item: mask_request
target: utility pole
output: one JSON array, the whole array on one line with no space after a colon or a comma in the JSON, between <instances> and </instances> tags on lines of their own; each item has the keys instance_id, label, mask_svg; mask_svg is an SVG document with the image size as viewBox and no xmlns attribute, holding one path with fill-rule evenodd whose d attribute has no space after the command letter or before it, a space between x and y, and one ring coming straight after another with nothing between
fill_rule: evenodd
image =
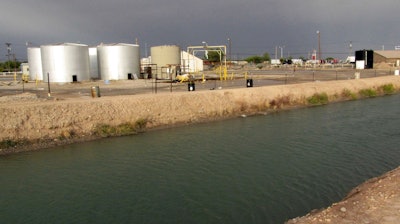
<instances>
[{"instance_id":1,"label":"utility pole","mask_svg":"<svg viewBox=\"0 0 400 224\"><path fill-rule=\"evenodd\" d=\"M14 81L18 80L17 79L17 73L16 62L16 58L15 54L12 54L13 58L14 66Z\"/></svg>"},{"instance_id":2,"label":"utility pole","mask_svg":"<svg viewBox=\"0 0 400 224\"><path fill-rule=\"evenodd\" d=\"M232 61L232 57L231 46L231 38L228 38L228 45L229 43L228 48L229 46L228 51L229 61Z\"/></svg>"},{"instance_id":3,"label":"utility pole","mask_svg":"<svg viewBox=\"0 0 400 224\"><path fill-rule=\"evenodd\" d=\"M281 58L283 58L283 48L286 46L279 46L280 50Z\"/></svg>"},{"instance_id":4,"label":"utility pole","mask_svg":"<svg viewBox=\"0 0 400 224\"><path fill-rule=\"evenodd\" d=\"M8 56L8 60L10 60L11 52L11 43L6 43L7 49L7 55L5 56Z\"/></svg>"},{"instance_id":5,"label":"utility pole","mask_svg":"<svg viewBox=\"0 0 400 224\"><path fill-rule=\"evenodd\" d=\"M320 32L318 29L317 33L318 37L318 60L322 61L320 60L322 60L321 55L321 51L320 36Z\"/></svg>"},{"instance_id":6,"label":"utility pole","mask_svg":"<svg viewBox=\"0 0 400 224\"><path fill-rule=\"evenodd\" d=\"M352 41L350 41L349 48L349 56L353 55L352 54Z\"/></svg>"},{"instance_id":7,"label":"utility pole","mask_svg":"<svg viewBox=\"0 0 400 224\"><path fill-rule=\"evenodd\" d=\"M7 49L7 55L6 55L8 59L8 73L11 69L10 59L11 53L11 43L6 43Z\"/></svg>"},{"instance_id":8,"label":"utility pole","mask_svg":"<svg viewBox=\"0 0 400 224\"><path fill-rule=\"evenodd\" d=\"M148 58L147 46L147 42L144 43L145 47L145 51L144 49L145 53L145 57Z\"/></svg>"}]
</instances>

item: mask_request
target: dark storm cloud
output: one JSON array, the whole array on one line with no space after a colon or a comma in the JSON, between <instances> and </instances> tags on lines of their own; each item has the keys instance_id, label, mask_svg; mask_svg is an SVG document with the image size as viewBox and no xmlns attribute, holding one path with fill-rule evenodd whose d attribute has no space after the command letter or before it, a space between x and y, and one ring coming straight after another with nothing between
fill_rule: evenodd
<instances>
[{"instance_id":1,"label":"dark storm cloud","mask_svg":"<svg viewBox=\"0 0 400 224\"><path fill-rule=\"evenodd\" d=\"M237 55L260 54L268 52L274 57L276 46L284 47L284 55L305 56L317 47L317 29L321 35L321 45L323 53L343 57L348 53L350 40L353 44L353 48L391 49L400 44L398 31L400 27L396 14L400 7L400 0L367 1L363 0L339 0L335 1L321 0L212 0L193 1L189 0L111 0L33 0L17 1L6 0L2 4L2 11L0 43L0 55L5 55L5 42L12 42L15 51L23 58L26 51L25 41L38 45L63 42L79 42L94 46L102 42L123 42L134 43L137 37L142 47L169 44L177 44L184 48L189 45L199 45L203 40L211 44L228 44L227 38L231 39L233 53Z\"/></svg>"}]
</instances>

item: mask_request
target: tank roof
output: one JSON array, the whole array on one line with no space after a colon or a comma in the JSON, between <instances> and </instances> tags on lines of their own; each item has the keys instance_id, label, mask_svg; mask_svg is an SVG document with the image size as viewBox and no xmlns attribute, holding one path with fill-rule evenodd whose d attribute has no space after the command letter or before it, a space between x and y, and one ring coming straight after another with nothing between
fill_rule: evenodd
<instances>
[{"instance_id":1,"label":"tank roof","mask_svg":"<svg viewBox=\"0 0 400 224\"><path fill-rule=\"evenodd\" d=\"M122 43L111 43L103 44L105 43L101 43L97 46L140 46L136 44Z\"/></svg>"},{"instance_id":2,"label":"tank roof","mask_svg":"<svg viewBox=\"0 0 400 224\"><path fill-rule=\"evenodd\" d=\"M41 45L44 46L82 46L86 47L89 45L77 43L57 43L55 44Z\"/></svg>"}]
</instances>

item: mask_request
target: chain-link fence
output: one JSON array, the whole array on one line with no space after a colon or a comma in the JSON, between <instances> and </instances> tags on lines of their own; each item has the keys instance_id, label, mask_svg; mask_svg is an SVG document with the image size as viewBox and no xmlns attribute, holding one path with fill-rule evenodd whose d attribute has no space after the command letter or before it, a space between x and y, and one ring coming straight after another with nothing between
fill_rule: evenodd
<instances>
[{"instance_id":1,"label":"chain-link fence","mask_svg":"<svg viewBox=\"0 0 400 224\"><path fill-rule=\"evenodd\" d=\"M51 96L63 98L80 97L89 97L93 95L91 92L94 86L100 93L94 95L99 96L131 95L144 94L154 94L170 92L197 91L255 87L273 85L284 85L308 82L316 82L359 79L386 76L398 74L398 70L393 68L387 69L375 69L357 70L349 68L292 68L274 68L246 70L244 69L230 69L224 74L219 74L214 71L208 71L201 73L197 73L193 82L180 82L176 80L144 79L112 81L99 80L69 83L47 83L36 81L23 81L22 75L0 75L0 96L19 94L25 92L33 93L40 97L48 97L50 92Z\"/></svg>"}]
</instances>

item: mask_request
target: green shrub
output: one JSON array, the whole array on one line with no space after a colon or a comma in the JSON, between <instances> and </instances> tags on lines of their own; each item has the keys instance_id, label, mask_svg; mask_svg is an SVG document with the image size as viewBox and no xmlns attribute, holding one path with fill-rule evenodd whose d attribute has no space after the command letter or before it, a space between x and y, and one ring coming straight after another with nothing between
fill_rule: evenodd
<instances>
[{"instance_id":1,"label":"green shrub","mask_svg":"<svg viewBox=\"0 0 400 224\"><path fill-rule=\"evenodd\" d=\"M386 95L393 94L395 92L395 88L394 88L393 84L384 84L386 85L382 85L380 88L381 91Z\"/></svg>"},{"instance_id":2,"label":"green shrub","mask_svg":"<svg viewBox=\"0 0 400 224\"><path fill-rule=\"evenodd\" d=\"M314 95L308 98L307 99L308 104L315 105L323 105L328 103L329 102L328 97L329 96L325 93L315 93Z\"/></svg>"},{"instance_id":3,"label":"green shrub","mask_svg":"<svg viewBox=\"0 0 400 224\"><path fill-rule=\"evenodd\" d=\"M104 124L97 124L93 131L94 135L100 136L103 137L107 137L111 136L115 133L116 133L115 127L110 126L112 125Z\"/></svg>"},{"instance_id":4,"label":"green shrub","mask_svg":"<svg viewBox=\"0 0 400 224\"><path fill-rule=\"evenodd\" d=\"M373 97L377 96L377 91L373 89L363 89L359 91L359 94L364 97Z\"/></svg>"},{"instance_id":5,"label":"green shrub","mask_svg":"<svg viewBox=\"0 0 400 224\"><path fill-rule=\"evenodd\" d=\"M131 125L133 124L126 122L128 123L123 123L117 126L116 129L116 135L127 135L136 133L136 129L135 125Z\"/></svg>"}]
</instances>

